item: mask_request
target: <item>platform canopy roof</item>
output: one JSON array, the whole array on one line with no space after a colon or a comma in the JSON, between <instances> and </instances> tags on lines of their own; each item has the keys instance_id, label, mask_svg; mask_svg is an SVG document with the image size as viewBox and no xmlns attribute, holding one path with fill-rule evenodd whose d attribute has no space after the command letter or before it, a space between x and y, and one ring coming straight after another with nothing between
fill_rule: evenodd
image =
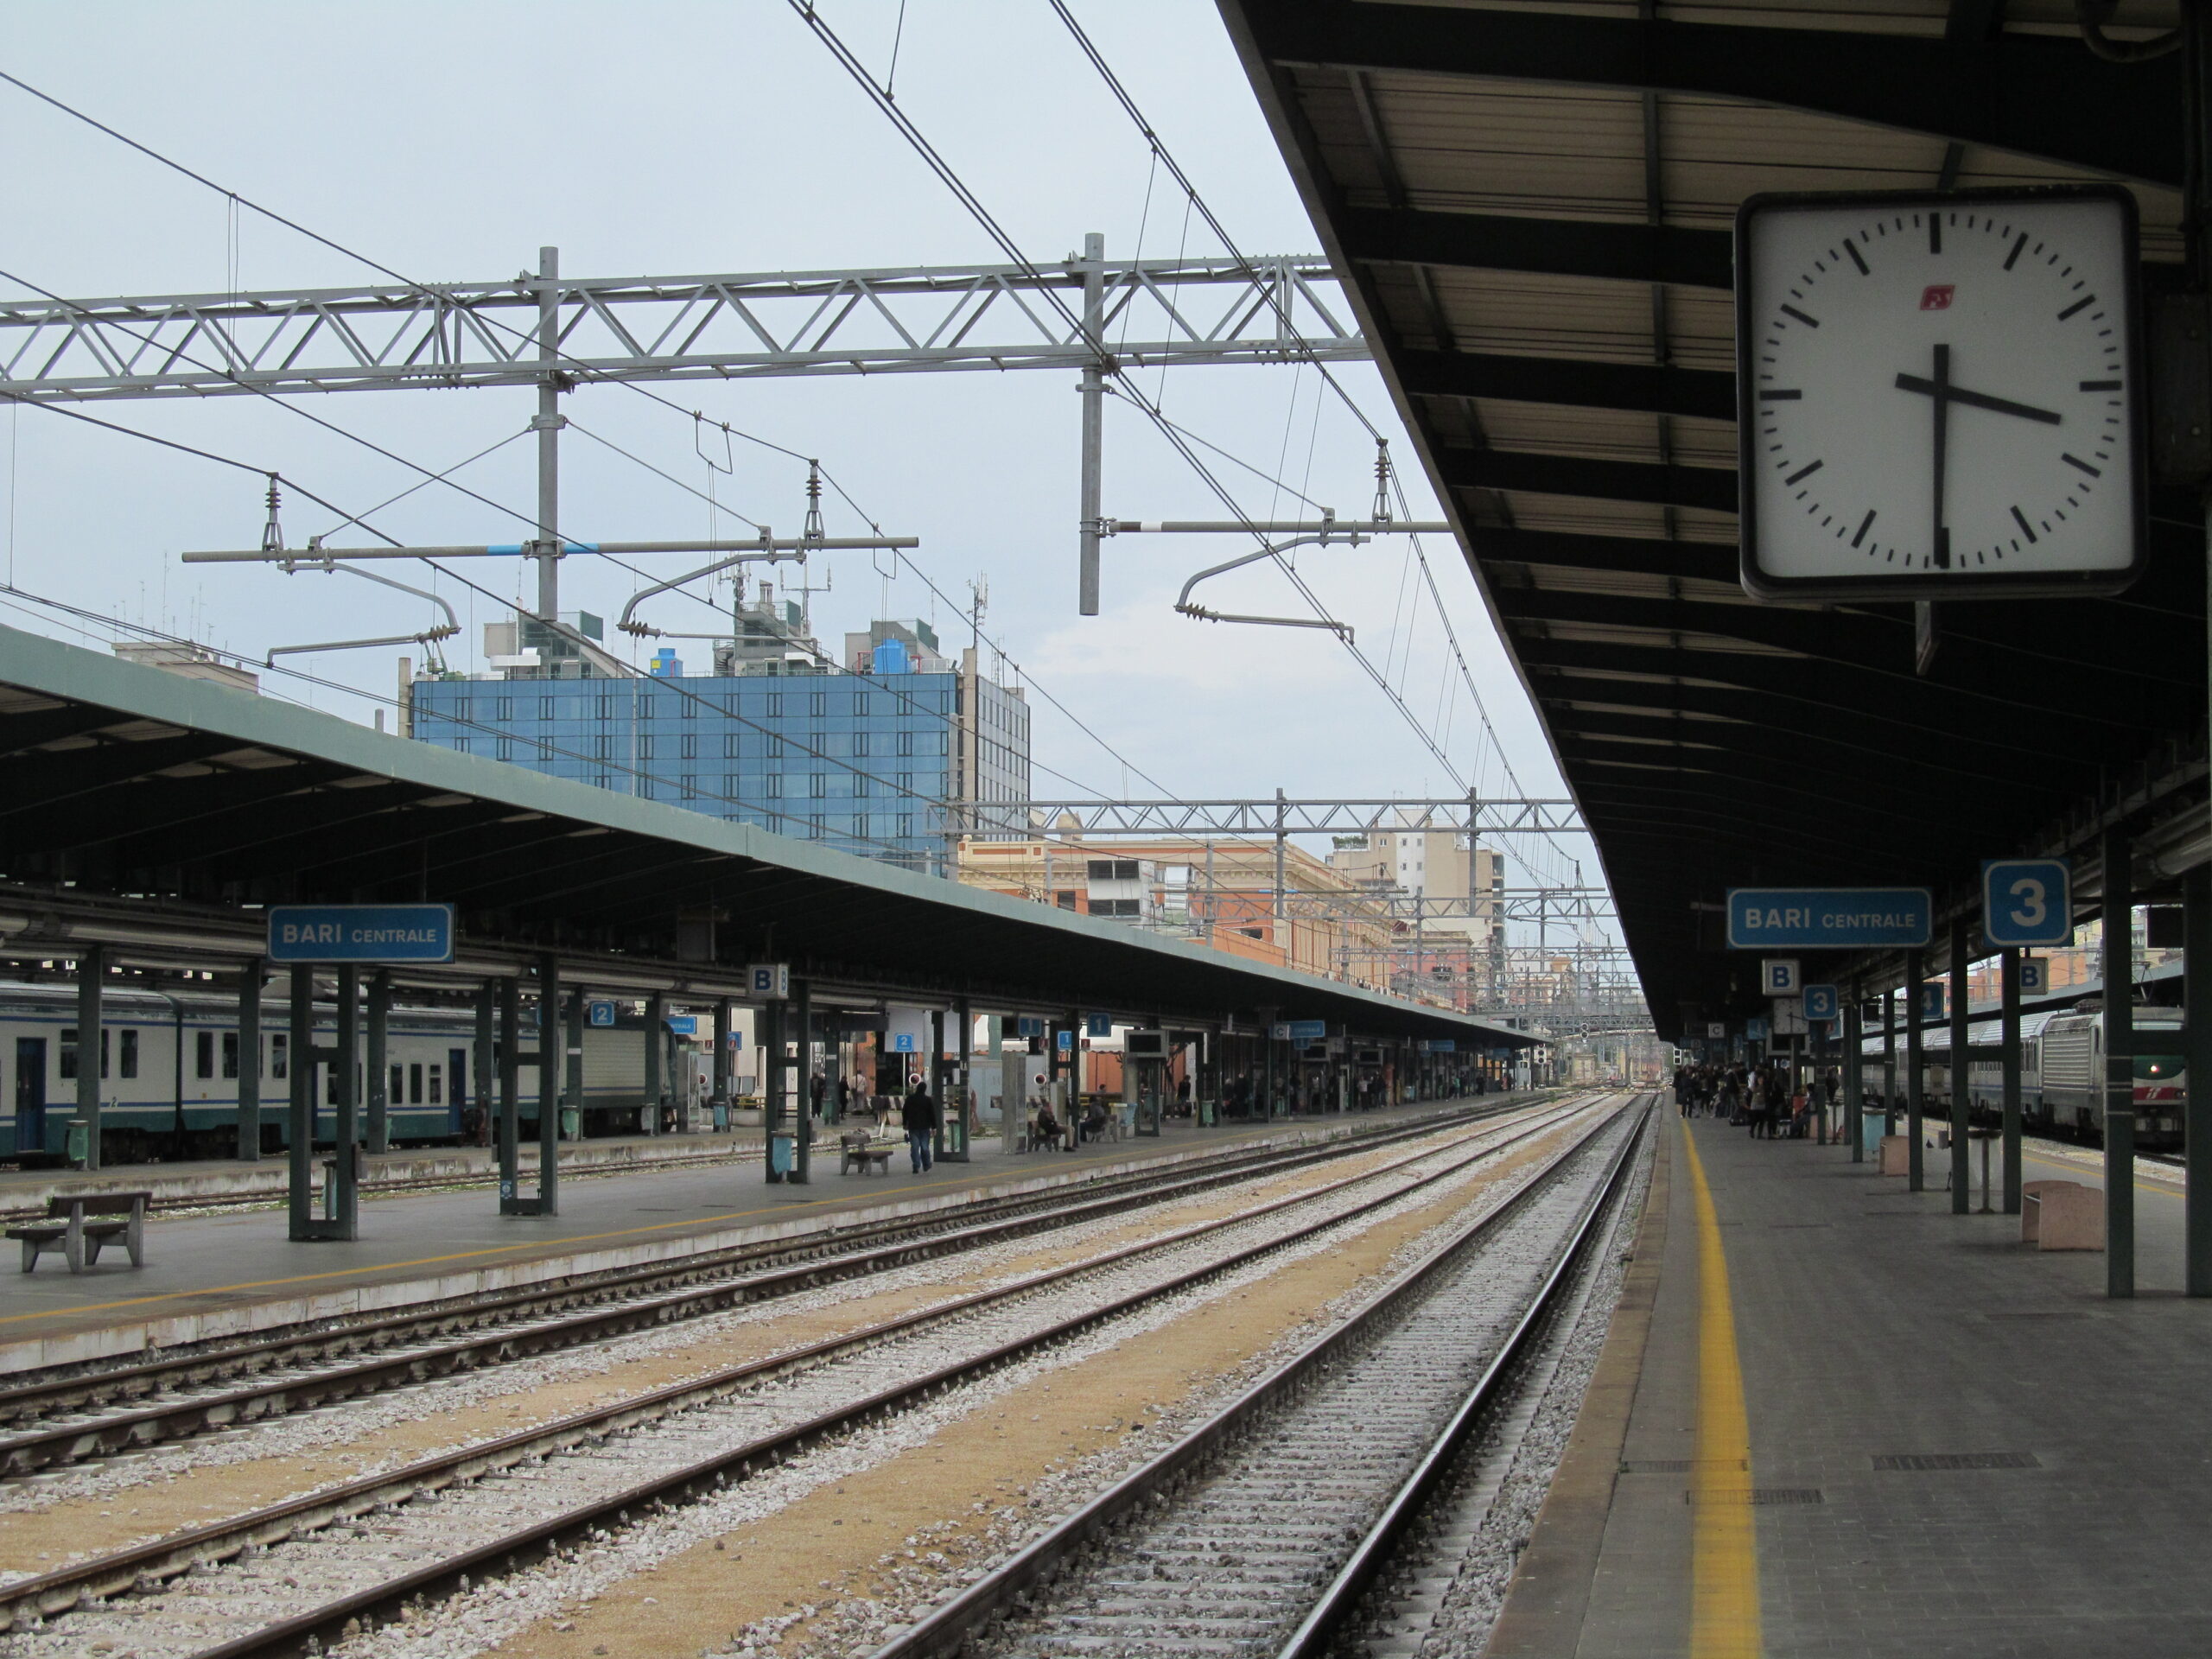
<instances>
[{"instance_id":1,"label":"platform canopy roof","mask_svg":"<svg viewBox=\"0 0 2212 1659\"><path fill-rule=\"evenodd\" d=\"M2107 822L2172 814L2204 771L2206 582L2202 511L2190 493L2156 493L2149 575L2120 599L1945 605L1930 671L1917 675L1910 607L1753 604L1738 584L1731 223L1751 194L2123 181L2140 204L2147 293L2171 292L2181 278L2182 57L2121 66L2091 55L2067 0L1886 0L1880 5L1774 0L1739 8L1618 0L1393 4L1359 0L1220 0L1254 87L1464 547L1485 603L1595 838L1661 1032L1754 1006L1752 975L1719 950L1718 906L1731 885L1929 885L1940 909L1967 905L1980 859L2082 850ZM2120 35L2172 26L2177 4L2122 5Z\"/></svg>"},{"instance_id":2,"label":"platform canopy roof","mask_svg":"<svg viewBox=\"0 0 2212 1659\"><path fill-rule=\"evenodd\" d=\"M106 941L188 961L251 957L265 928L253 907L274 902L454 902L460 911L461 971L511 972L540 951L558 951L565 976L608 989L673 988L704 996L740 992L746 963L780 960L831 994L937 1001L968 994L982 1011L1094 1011L1185 1023L1234 1017L1251 1030L1264 1008L1380 1038L1451 1039L1467 1047L1527 1046L1525 1033L1098 919L972 888L666 804L639 799L377 731L284 702L0 627L0 957L68 957L72 943Z\"/></svg>"}]
</instances>

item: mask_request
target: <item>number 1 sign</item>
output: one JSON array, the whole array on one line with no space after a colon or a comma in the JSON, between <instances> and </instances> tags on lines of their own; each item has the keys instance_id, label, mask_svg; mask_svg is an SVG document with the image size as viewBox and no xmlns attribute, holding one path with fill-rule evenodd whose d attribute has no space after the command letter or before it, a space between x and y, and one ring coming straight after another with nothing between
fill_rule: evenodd
<instances>
[{"instance_id":1,"label":"number 1 sign","mask_svg":"<svg viewBox=\"0 0 2212 1659\"><path fill-rule=\"evenodd\" d=\"M1990 860L1983 863L1984 931L1990 944L2000 947L2063 946L2071 941L2070 867L2064 859Z\"/></svg>"}]
</instances>

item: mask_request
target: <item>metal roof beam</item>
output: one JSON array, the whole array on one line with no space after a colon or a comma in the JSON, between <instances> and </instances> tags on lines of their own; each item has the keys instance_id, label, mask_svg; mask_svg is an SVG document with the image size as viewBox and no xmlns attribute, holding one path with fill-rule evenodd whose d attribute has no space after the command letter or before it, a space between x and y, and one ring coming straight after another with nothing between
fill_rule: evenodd
<instances>
[{"instance_id":1,"label":"metal roof beam","mask_svg":"<svg viewBox=\"0 0 2212 1659\"><path fill-rule=\"evenodd\" d=\"M1675 505L1734 513L1738 505L1737 472L1728 469L1599 460L1573 455L1491 449L1440 448L1436 452L1438 471L1444 484L1455 488L1502 490Z\"/></svg>"},{"instance_id":2,"label":"metal roof beam","mask_svg":"<svg viewBox=\"0 0 2212 1659\"><path fill-rule=\"evenodd\" d=\"M1615 537L1478 525L1470 531L1475 556L1485 565L1509 563L1737 583L1740 576L1739 552L1732 543L1688 542L1654 537Z\"/></svg>"},{"instance_id":3,"label":"metal roof beam","mask_svg":"<svg viewBox=\"0 0 2212 1659\"><path fill-rule=\"evenodd\" d=\"M1496 270L1548 276L1663 283L1727 290L1732 289L1732 240L1728 232L1630 223L1429 211L1408 207L1372 208L1344 207L1338 212L1338 232L1345 254L1356 261Z\"/></svg>"},{"instance_id":4,"label":"metal roof beam","mask_svg":"<svg viewBox=\"0 0 2212 1659\"><path fill-rule=\"evenodd\" d=\"M1732 423L1736 416L1736 387L1732 373L1642 364L1400 348L1393 353L1402 385L1409 394L1495 398L1541 404L1689 416Z\"/></svg>"},{"instance_id":5,"label":"metal roof beam","mask_svg":"<svg viewBox=\"0 0 2212 1659\"><path fill-rule=\"evenodd\" d=\"M1244 11L1262 52L1275 63L1676 92L1771 105L1994 148L2145 181L2175 186L2183 183L2181 55L2122 66L2095 60L2073 37L2004 34L1981 40L1677 22L1665 19L1326 0L1245 0Z\"/></svg>"}]
</instances>

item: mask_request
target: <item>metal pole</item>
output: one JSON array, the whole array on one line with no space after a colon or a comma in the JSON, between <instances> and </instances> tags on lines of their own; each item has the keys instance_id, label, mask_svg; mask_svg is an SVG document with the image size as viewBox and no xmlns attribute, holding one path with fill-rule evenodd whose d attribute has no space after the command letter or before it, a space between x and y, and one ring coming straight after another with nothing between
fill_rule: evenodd
<instances>
[{"instance_id":1,"label":"metal pole","mask_svg":"<svg viewBox=\"0 0 2212 1659\"><path fill-rule=\"evenodd\" d=\"M1845 1130L1850 1143L1852 1163L1864 1162L1862 1070L1862 1010L1859 982L1854 978L1846 987L1848 1001L1840 1013L1843 1035L1843 1071Z\"/></svg>"},{"instance_id":2,"label":"metal pole","mask_svg":"<svg viewBox=\"0 0 2212 1659\"><path fill-rule=\"evenodd\" d=\"M2183 876L2185 906L2185 1065L2194 1068L2183 1109L2185 1294L2193 1297L2212 1296L2212 1084L2199 1087L2195 1078L2212 1079L2212 863L2200 864Z\"/></svg>"},{"instance_id":3,"label":"metal pole","mask_svg":"<svg viewBox=\"0 0 2212 1659\"><path fill-rule=\"evenodd\" d=\"M537 432L538 487L537 612L548 622L558 620L558 565L562 544L558 522L558 431L563 423L558 404L561 379L557 366L559 354L558 248L545 246L540 249L538 354L542 367L537 416L532 423Z\"/></svg>"},{"instance_id":4,"label":"metal pole","mask_svg":"<svg viewBox=\"0 0 2212 1659\"><path fill-rule=\"evenodd\" d=\"M2003 1214L2019 1214L2022 1205L2022 1109L2018 950L2009 947L2000 953L2001 977L2000 1043L2001 1046L2003 1147L2002 1159Z\"/></svg>"},{"instance_id":5,"label":"metal pole","mask_svg":"<svg viewBox=\"0 0 2212 1659\"><path fill-rule=\"evenodd\" d=\"M965 995L957 1000L953 1014L957 1024L955 1091L959 1098L952 1105L952 1119L957 1122L957 1133L948 1137L950 1147L947 1155L956 1161L969 1161L970 1117L973 1096L973 1010L969 1000Z\"/></svg>"},{"instance_id":6,"label":"metal pole","mask_svg":"<svg viewBox=\"0 0 2212 1659\"><path fill-rule=\"evenodd\" d=\"M725 997L716 1000L714 1014L713 1101L722 1109L725 1123L728 1121L731 1101L732 1070L730 1061L729 1041L733 1027L733 1006L731 999Z\"/></svg>"},{"instance_id":7,"label":"metal pole","mask_svg":"<svg viewBox=\"0 0 2212 1659\"><path fill-rule=\"evenodd\" d=\"M97 944L86 946L78 957L76 1113L85 1127L85 1170L96 1171L102 1167L101 1084L101 1046L104 983L107 967L107 947Z\"/></svg>"},{"instance_id":8,"label":"metal pole","mask_svg":"<svg viewBox=\"0 0 2212 1659\"><path fill-rule=\"evenodd\" d=\"M1279 786L1275 791L1274 854L1273 914L1277 945L1285 950L1284 964L1291 965L1285 933L1286 852L1287 842L1286 835L1287 810L1284 792Z\"/></svg>"},{"instance_id":9,"label":"metal pole","mask_svg":"<svg viewBox=\"0 0 2212 1659\"><path fill-rule=\"evenodd\" d=\"M242 1160L258 1161L261 1155L261 1079L264 1045L261 1016L261 1001L266 976L266 963L256 957L245 963L241 975L238 1017L238 1097L236 1156Z\"/></svg>"},{"instance_id":10,"label":"metal pole","mask_svg":"<svg viewBox=\"0 0 2212 1659\"><path fill-rule=\"evenodd\" d=\"M577 1137L582 1138L584 1100L583 1054L588 1006L586 988L580 984L569 989L567 995L567 1016L564 1042L566 1064L564 1103L578 1114Z\"/></svg>"},{"instance_id":11,"label":"metal pole","mask_svg":"<svg viewBox=\"0 0 2212 1659\"><path fill-rule=\"evenodd\" d=\"M391 982L390 969L378 969L369 976L365 1067L368 1151L381 1154L390 1150L389 1121L390 1095L388 1065L389 1014Z\"/></svg>"},{"instance_id":12,"label":"metal pole","mask_svg":"<svg viewBox=\"0 0 2212 1659\"><path fill-rule=\"evenodd\" d=\"M2105 1058L2105 1185L2108 1296L2121 1300L2134 1295L2133 949L2133 883L2130 840L2123 830L2107 829L2102 838L2103 896L2102 968Z\"/></svg>"},{"instance_id":13,"label":"metal pole","mask_svg":"<svg viewBox=\"0 0 2212 1659\"><path fill-rule=\"evenodd\" d=\"M1882 1109L1885 1138L1893 1135L1896 1130L1896 1001L1894 988L1885 988L1882 994L1883 1016L1883 1096Z\"/></svg>"},{"instance_id":14,"label":"metal pole","mask_svg":"<svg viewBox=\"0 0 2212 1659\"><path fill-rule=\"evenodd\" d=\"M792 1007L795 1016L797 1052L794 1097L794 1165L790 1179L794 1184L810 1184L810 1147L812 1137L812 1052L814 1020L810 981L801 980L794 982Z\"/></svg>"},{"instance_id":15,"label":"metal pole","mask_svg":"<svg viewBox=\"0 0 2212 1659\"><path fill-rule=\"evenodd\" d=\"M486 979L479 987L475 1006L475 1038L472 1063L473 1085L480 1124L479 1144L486 1143L486 1132L492 1128L494 1108L494 1077L496 981Z\"/></svg>"},{"instance_id":16,"label":"metal pole","mask_svg":"<svg viewBox=\"0 0 2212 1659\"><path fill-rule=\"evenodd\" d=\"M499 1195L501 1214L514 1213L511 1208L518 1195L519 980L508 975L497 981L499 1027L497 1062L498 1101L496 1137L499 1174Z\"/></svg>"},{"instance_id":17,"label":"metal pole","mask_svg":"<svg viewBox=\"0 0 2212 1659\"><path fill-rule=\"evenodd\" d=\"M1950 929L1949 968L1951 1001L1949 1011L1950 1066L1950 1186L1953 1214L1970 1213L1969 1134L1971 1098L1970 1070L1968 960L1970 932L1967 917L1962 912L1954 918Z\"/></svg>"},{"instance_id":18,"label":"metal pole","mask_svg":"<svg viewBox=\"0 0 2212 1659\"><path fill-rule=\"evenodd\" d=\"M1923 1190L1923 1040L1922 1033L1921 994L1926 969L1923 952L1915 950L1907 955L1906 1049L1906 1094L1908 1148L1908 1191L1916 1192Z\"/></svg>"},{"instance_id":19,"label":"metal pole","mask_svg":"<svg viewBox=\"0 0 2212 1659\"><path fill-rule=\"evenodd\" d=\"M1104 285L1103 233L1087 233L1084 239L1082 269L1084 289L1084 346L1090 355L1081 377L1081 474L1080 488L1079 613L1087 617L1100 613L1100 549L1102 518L1103 412L1104 380Z\"/></svg>"},{"instance_id":20,"label":"metal pole","mask_svg":"<svg viewBox=\"0 0 2212 1659\"><path fill-rule=\"evenodd\" d=\"M334 1062L338 1073L338 1095L334 1140L334 1201L331 1205L332 1236L351 1240L358 1235L357 1154L360 1139L360 974L359 967L346 963L338 968Z\"/></svg>"},{"instance_id":21,"label":"metal pole","mask_svg":"<svg viewBox=\"0 0 2212 1659\"><path fill-rule=\"evenodd\" d=\"M643 1089L645 1107L641 1114L641 1129L648 1136L657 1136L660 1131L661 1107L663 1090L662 1065L666 1014L665 999L657 993L646 1000Z\"/></svg>"},{"instance_id":22,"label":"metal pole","mask_svg":"<svg viewBox=\"0 0 2212 1659\"><path fill-rule=\"evenodd\" d=\"M296 1242L315 1236L311 1193L314 1144L315 1061L314 1056L313 1001L313 969L296 964L289 972L289 1006L288 1034L289 1143L288 1183L289 1237Z\"/></svg>"},{"instance_id":23,"label":"metal pole","mask_svg":"<svg viewBox=\"0 0 2212 1659\"><path fill-rule=\"evenodd\" d=\"M783 1074L785 1065L785 1001L772 999L765 1002L756 1018L763 1054L764 1125L764 1166L766 1181L779 1185L785 1177L775 1166L776 1138L784 1122Z\"/></svg>"},{"instance_id":24,"label":"metal pole","mask_svg":"<svg viewBox=\"0 0 2212 1659\"><path fill-rule=\"evenodd\" d=\"M948 1069L944 1063L945 1046L945 1014L943 1009L932 1009L930 1015L931 1052L926 1073L933 1098L938 1102L939 1122L934 1138L933 1160L944 1160L953 1139L948 1112L950 1091L947 1082Z\"/></svg>"},{"instance_id":25,"label":"metal pole","mask_svg":"<svg viewBox=\"0 0 2212 1659\"><path fill-rule=\"evenodd\" d=\"M540 1163L535 1213L543 1216L556 1216L559 1178L559 1111L566 1037L562 1019L557 955L543 953L538 962L537 1042Z\"/></svg>"}]
</instances>

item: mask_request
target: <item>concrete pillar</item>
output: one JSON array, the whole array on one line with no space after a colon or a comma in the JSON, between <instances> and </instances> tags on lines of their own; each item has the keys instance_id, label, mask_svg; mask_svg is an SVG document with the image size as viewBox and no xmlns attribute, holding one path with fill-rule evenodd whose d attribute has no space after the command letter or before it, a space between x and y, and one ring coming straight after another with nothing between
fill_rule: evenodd
<instances>
[{"instance_id":1,"label":"concrete pillar","mask_svg":"<svg viewBox=\"0 0 2212 1659\"><path fill-rule=\"evenodd\" d=\"M656 992L646 1001L643 1087L645 1107L640 1118L644 1134L657 1136L660 1132L662 1103L664 1092L663 1071L666 1026L666 1004L664 995Z\"/></svg>"},{"instance_id":2,"label":"concrete pillar","mask_svg":"<svg viewBox=\"0 0 2212 1659\"><path fill-rule=\"evenodd\" d=\"M1896 994L1892 988L1885 988L1882 994L1882 1034L1883 1038L1882 1080L1882 1106L1885 1136L1894 1135L1896 1131L1897 1083L1897 1058L1896 1054L1897 1016Z\"/></svg>"},{"instance_id":3,"label":"concrete pillar","mask_svg":"<svg viewBox=\"0 0 2212 1659\"><path fill-rule=\"evenodd\" d=\"M2126 831L2113 828L2102 836L2103 898L2102 979L2105 1058L2104 1167L2108 1297L2125 1300L2134 1296L2133 1054L2132 915L2133 899L2131 841Z\"/></svg>"},{"instance_id":4,"label":"concrete pillar","mask_svg":"<svg viewBox=\"0 0 2212 1659\"><path fill-rule=\"evenodd\" d=\"M1916 950L1907 952L1906 1024L1906 1094L1908 1148L1908 1189L1916 1192L1923 1190L1923 1046L1921 1009L1922 986L1925 977L1925 953Z\"/></svg>"},{"instance_id":5,"label":"concrete pillar","mask_svg":"<svg viewBox=\"0 0 2212 1659\"><path fill-rule=\"evenodd\" d=\"M373 1154L390 1150L389 1024L391 979L389 969L379 969L370 974L367 995L365 1058L366 1135L368 1150Z\"/></svg>"},{"instance_id":6,"label":"concrete pillar","mask_svg":"<svg viewBox=\"0 0 2212 1659\"><path fill-rule=\"evenodd\" d=\"M261 1156L260 1086L264 1046L261 1016L262 996L267 975L265 960L257 957L247 960L241 970L238 1016L238 1094L236 1156L242 1160L258 1161Z\"/></svg>"},{"instance_id":7,"label":"concrete pillar","mask_svg":"<svg viewBox=\"0 0 2212 1659\"><path fill-rule=\"evenodd\" d=\"M957 999L952 1016L957 1029L951 1082L944 1113L947 1127L943 1156L953 1161L969 1161L972 1104L975 1098L973 1039L974 1019L971 1002L965 996Z\"/></svg>"},{"instance_id":8,"label":"concrete pillar","mask_svg":"<svg viewBox=\"0 0 2212 1659\"><path fill-rule=\"evenodd\" d=\"M757 1033L762 1053L762 1083L764 1106L764 1168L767 1183L780 1184L785 1177L775 1166L775 1138L785 1128L784 1072L786 1066L785 1002L772 999L763 1003L756 1019Z\"/></svg>"},{"instance_id":9,"label":"concrete pillar","mask_svg":"<svg viewBox=\"0 0 2212 1659\"><path fill-rule=\"evenodd\" d=\"M2212 862L2197 866L2184 875L2185 1063L2190 1083L2183 1123L2185 1294L2192 1297L2212 1296Z\"/></svg>"},{"instance_id":10,"label":"concrete pillar","mask_svg":"<svg viewBox=\"0 0 2212 1659\"><path fill-rule=\"evenodd\" d=\"M289 1006L287 1033L289 1099L288 1135L288 1203L290 1239L300 1242L315 1236L312 1204L313 1153L315 1138L316 1065L313 1017L313 970L302 964L289 969Z\"/></svg>"},{"instance_id":11,"label":"concrete pillar","mask_svg":"<svg viewBox=\"0 0 2212 1659\"><path fill-rule=\"evenodd\" d=\"M78 974L76 1114L85 1126L85 1169L92 1171L102 1168L101 1078L101 1034L103 1030L104 992L109 953L106 945L93 944L85 947L77 959Z\"/></svg>"},{"instance_id":12,"label":"concrete pillar","mask_svg":"<svg viewBox=\"0 0 2212 1659\"><path fill-rule=\"evenodd\" d=\"M1968 918L1963 913L1954 918L1950 926L1949 953L1950 1132L1951 1135L1950 1179L1951 1211L1956 1216L1969 1213L1970 1166L1968 1162L1971 1094L1970 1069L1968 958L1971 936Z\"/></svg>"}]
</instances>

